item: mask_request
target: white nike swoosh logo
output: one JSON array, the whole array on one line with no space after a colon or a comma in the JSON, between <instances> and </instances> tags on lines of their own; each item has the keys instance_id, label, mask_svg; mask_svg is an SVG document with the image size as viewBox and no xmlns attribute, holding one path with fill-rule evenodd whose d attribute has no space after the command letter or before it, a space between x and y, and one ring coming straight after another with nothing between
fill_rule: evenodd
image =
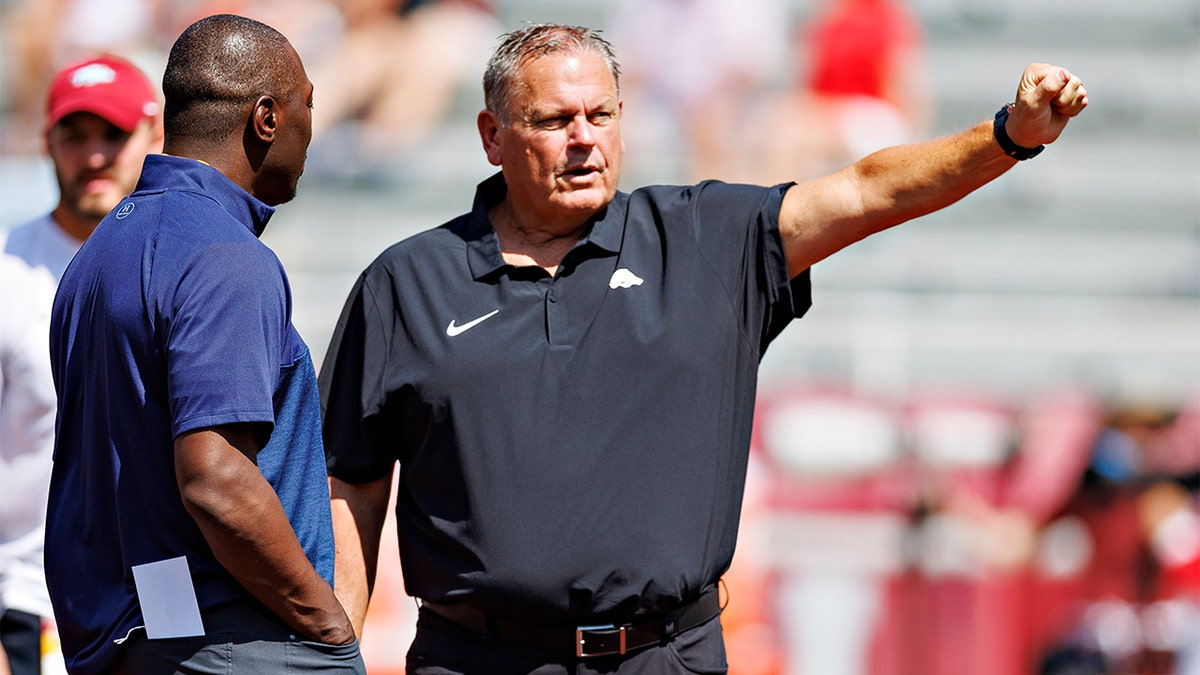
<instances>
[{"instance_id":1,"label":"white nike swoosh logo","mask_svg":"<svg viewBox=\"0 0 1200 675\"><path fill-rule=\"evenodd\" d=\"M497 314L501 310L497 309L489 313L461 325L456 325L455 319L451 321L446 328L446 334L451 337L456 336L470 329Z\"/></svg>"}]
</instances>

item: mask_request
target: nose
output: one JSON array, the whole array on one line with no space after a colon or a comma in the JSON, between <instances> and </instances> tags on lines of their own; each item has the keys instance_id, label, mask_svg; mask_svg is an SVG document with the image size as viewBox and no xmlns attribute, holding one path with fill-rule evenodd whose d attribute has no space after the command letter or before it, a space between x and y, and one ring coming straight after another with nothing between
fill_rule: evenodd
<instances>
[{"instance_id":1,"label":"nose","mask_svg":"<svg viewBox=\"0 0 1200 675\"><path fill-rule=\"evenodd\" d=\"M93 169L99 169L108 166L113 160L119 147L104 139L91 139L85 147L85 158L87 167Z\"/></svg>"},{"instance_id":2,"label":"nose","mask_svg":"<svg viewBox=\"0 0 1200 675\"><path fill-rule=\"evenodd\" d=\"M99 169L104 167L106 163L106 158L104 154L100 152L93 152L88 154L87 163L88 167L92 169Z\"/></svg>"},{"instance_id":3,"label":"nose","mask_svg":"<svg viewBox=\"0 0 1200 675\"><path fill-rule=\"evenodd\" d=\"M595 138L593 126L590 120L584 115L579 115L572 121L569 131L569 140L572 145L577 146L590 146L595 144Z\"/></svg>"}]
</instances>

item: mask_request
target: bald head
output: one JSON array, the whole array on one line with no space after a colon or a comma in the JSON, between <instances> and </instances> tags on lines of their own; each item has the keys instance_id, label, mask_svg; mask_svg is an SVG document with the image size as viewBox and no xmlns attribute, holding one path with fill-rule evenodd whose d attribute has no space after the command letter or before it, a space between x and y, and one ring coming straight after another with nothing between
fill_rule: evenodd
<instances>
[{"instance_id":1,"label":"bald head","mask_svg":"<svg viewBox=\"0 0 1200 675\"><path fill-rule=\"evenodd\" d=\"M283 35L264 24L237 15L212 15L187 27L172 47L163 80L165 100L164 123L164 149L165 153L204 161L263 202L273 206L292 199L303 170L311 134L311 113L313 88L298 54Z\"/></svg>"},{"instance_id":2,"label":"bald head","mask_svg":"<svg viewBox=\"0 0 1200 675\"><path fill-rule=\"evenodd\" d=\"M216 15L199 20L184 31L172 47L163 79L163 90L165 99L164 130L168 147L176 143L217 145L235 134L241 134L249 113L258 98L265 95L283 99L297 89L294 51L286 38L273 28L248 18L231 15Z\"/></svg>"}]
</instances>

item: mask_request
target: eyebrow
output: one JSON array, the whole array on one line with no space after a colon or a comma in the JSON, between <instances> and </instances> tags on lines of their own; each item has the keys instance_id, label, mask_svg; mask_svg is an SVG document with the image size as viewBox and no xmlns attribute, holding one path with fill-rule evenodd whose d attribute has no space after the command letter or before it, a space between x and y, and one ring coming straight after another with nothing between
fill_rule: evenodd
<instances>
[{"instance_id":1,"label":"eyebrow","mask_svg":"<svg viewBox=\"0 0 1200 675\"><path fill-rule=\"evenodd\" d=\"M573 104L566 106L561 106L550 104L543 108L539 108L532 106L526 107L522 112L522 118L528 121L534 121L552 119L565 116L574 117L579 109ZM584 114L589 116L598 112L616 112L619 99L605 95L599 103L584 106Z\"/></svg>"}]
</instances>

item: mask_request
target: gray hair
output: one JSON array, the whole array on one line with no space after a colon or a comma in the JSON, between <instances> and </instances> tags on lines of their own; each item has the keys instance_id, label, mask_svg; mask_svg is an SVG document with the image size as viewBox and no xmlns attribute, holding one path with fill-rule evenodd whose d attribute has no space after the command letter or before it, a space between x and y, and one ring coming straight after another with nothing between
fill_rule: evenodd
<instances>
[{"instance_id":1,"label":"gray hair","mask_svg":"<svg viewBox=\"0 0 1200 675\"><path fill-rule=\"evenodd\" d=\"M620 70L611 44L600 36L598 31L584 27L556 24L538 24L530 23L519 29L500 36L500 43L489 60L483 78L485 108L496 115L502 123L508 123L510 102L513 88L519 80L519 69L527 61L556 53L591 52L602 58L610 70L618 92Z\"/></svg>"}]
</instances>

